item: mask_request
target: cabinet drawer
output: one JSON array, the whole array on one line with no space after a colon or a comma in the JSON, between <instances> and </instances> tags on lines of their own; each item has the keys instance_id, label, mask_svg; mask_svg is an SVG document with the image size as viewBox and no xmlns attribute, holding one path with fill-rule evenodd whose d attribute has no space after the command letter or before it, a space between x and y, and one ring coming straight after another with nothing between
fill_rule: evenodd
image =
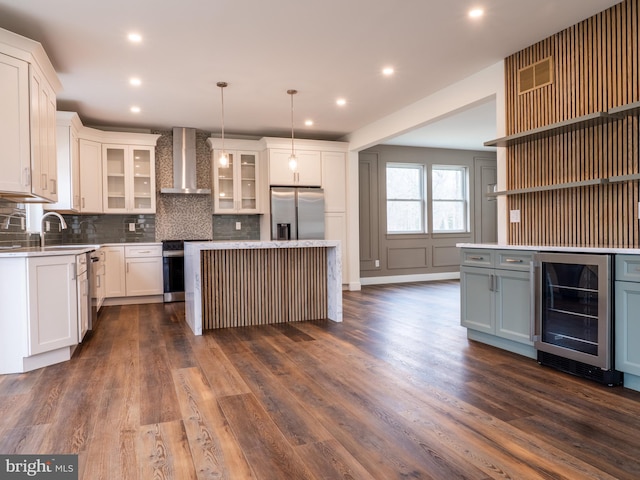
<instances>
[{"instance_id":1,"label":"cabinet drawer","mask_svg":"<svg viewBox=\"0 0 640 480\"><path fill-rule=\"evenodd\" d=\"M491 250L471 249L463 249L461 252L461 261L462 265L476 266L493 267L493 253Z\"/></svg>"},{"instance_id":2,"label":"cabinet drawer","mask_svg":"<svg viewBox=\"0 0 640 480\"><path fill-rule=\"evenodd\" d=\"M496 262L495 267L501 269L528 271L530 270L530 263L533 258L534 252L524 251L505 250L496 252Z\"/></svg>"},{"instance_id":3,"label":"cabinet drawer","mask_svg":"<svg viewBox=\"0 0 640 480\"><path fill-rule=\"evenodd\" d=\"M623 255L615 255L615 279L618 280L636 282L640 282L640 255Z\"/></svg>"},{"instance_id":4,"label":"cabinet drawer","mask_svg":"<svg viewBox=\"0 0 640 480\"><path fill-rule=\"evenodd\" d=\"M157 245L135 246L131 245L125 247L125 257L129 258L136 257L162 257L162 245Z\"/></svg>"}]
</instances>

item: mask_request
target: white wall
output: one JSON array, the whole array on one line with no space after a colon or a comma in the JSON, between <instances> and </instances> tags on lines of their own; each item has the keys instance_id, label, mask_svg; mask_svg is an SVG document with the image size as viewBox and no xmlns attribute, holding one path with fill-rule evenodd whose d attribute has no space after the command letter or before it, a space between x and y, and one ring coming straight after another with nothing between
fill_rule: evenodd
<instances>
[{"instance_id":1,"label":"white wall","mask_svg":"<svg viewBox=\"0 0 640 480\"><path fill-rule=\"evenodd\" d=\"M348 169L348 204L347 221L349 272L348 284L351 290L360 290L359 259L358 152L393 137L435 121L458 110L462 110L491 97L495 97L496 105L497 133L499 137L505 135L504 70L504 62L501 61L373 123L349 134L343 140L349 142ZM499 243L506 243L506 199L500 198L498 205L498 235ZM498 148L497 154L498 176L498 188L502 190L506 187L505 164L505 148Z\"/></svg>"}]
</instances>

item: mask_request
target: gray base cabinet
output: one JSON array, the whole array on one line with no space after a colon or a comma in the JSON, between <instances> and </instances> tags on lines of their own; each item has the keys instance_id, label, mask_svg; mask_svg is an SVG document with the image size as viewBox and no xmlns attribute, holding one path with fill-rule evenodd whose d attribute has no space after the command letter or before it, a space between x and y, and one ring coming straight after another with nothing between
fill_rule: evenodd
<instances>
[{"instance_id":1,"label":"gray base cabinet","mask_svg":"<svg viewBox=\"0 0 640 480\"><path fill-rule=\"evenodd\" d=\"M522 251L463 249L461 253L461 325L469 329L468 334L469 338L491 344L498 347L534 358L535 354L531 335L533 322L531 297L530 263L534 252Z\"/></svg>"},{"instance_id":2,"label":"gray base cabinet","mask_svg":"<svg viewBox=\"0 0 640 480\"><path fill-rule=\"evenodd\" d=\"M624 373L624 387L640 390L640 336L640 276L640 255L616 255L615 268L615 369Z\"/></svg>"}]
</instances>

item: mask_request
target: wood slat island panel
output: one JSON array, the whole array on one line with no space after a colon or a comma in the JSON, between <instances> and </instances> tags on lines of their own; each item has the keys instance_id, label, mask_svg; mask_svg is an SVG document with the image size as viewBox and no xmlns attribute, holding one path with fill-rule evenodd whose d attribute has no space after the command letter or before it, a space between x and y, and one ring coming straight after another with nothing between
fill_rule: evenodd
<instances>
[{"instance_id":1,"label":"wood slat island panel","mask_svg":"<svg viewBox=\"0 0 640 480\"><path fill-rule=\"evenodd\" d=\"M207 250L201 252L202 297L203 307L203 329L212 329L322 319L327 318L327 257L325 247L309 248L238 250Z\"/></svg>"},{"instance_id":2,"label":"wood slat island panel","mask_svg":"<svg viewBox=\"0 0 640 480\"><path fill-rule=\"evenodd\" d=\"M342 293L339 242L322 240L300 241L240 242L190 242L185 245L185 306L187 322L197 336L202 334L202 330L324 319L342 321Z\"/></svg>"}]
</instances>

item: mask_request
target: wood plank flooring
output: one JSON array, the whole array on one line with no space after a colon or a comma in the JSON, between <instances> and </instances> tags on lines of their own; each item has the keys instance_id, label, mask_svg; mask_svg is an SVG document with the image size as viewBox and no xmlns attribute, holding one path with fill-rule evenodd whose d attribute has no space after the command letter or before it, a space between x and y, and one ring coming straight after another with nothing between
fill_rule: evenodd
<instances>
[{"instance_id":1,"label":"wood plank flooring","mask_svg":"<svg viewBox=\"0 0 640 480\"><path fill-rule=\"evenodd\" d=\"M362 292L344 292L344 323L320 321L218 330L194 337L184 322L184 303L105 307L96 328L70 361L25 374L0 376L0 453L78 453L81 479L232 479L326 479L640 479L640 394L620 387L609 388L537 365L535 361L467 340L465 329L459 326L459 283L452 281L362 288Z\"/></svg>"}]
</instances>

